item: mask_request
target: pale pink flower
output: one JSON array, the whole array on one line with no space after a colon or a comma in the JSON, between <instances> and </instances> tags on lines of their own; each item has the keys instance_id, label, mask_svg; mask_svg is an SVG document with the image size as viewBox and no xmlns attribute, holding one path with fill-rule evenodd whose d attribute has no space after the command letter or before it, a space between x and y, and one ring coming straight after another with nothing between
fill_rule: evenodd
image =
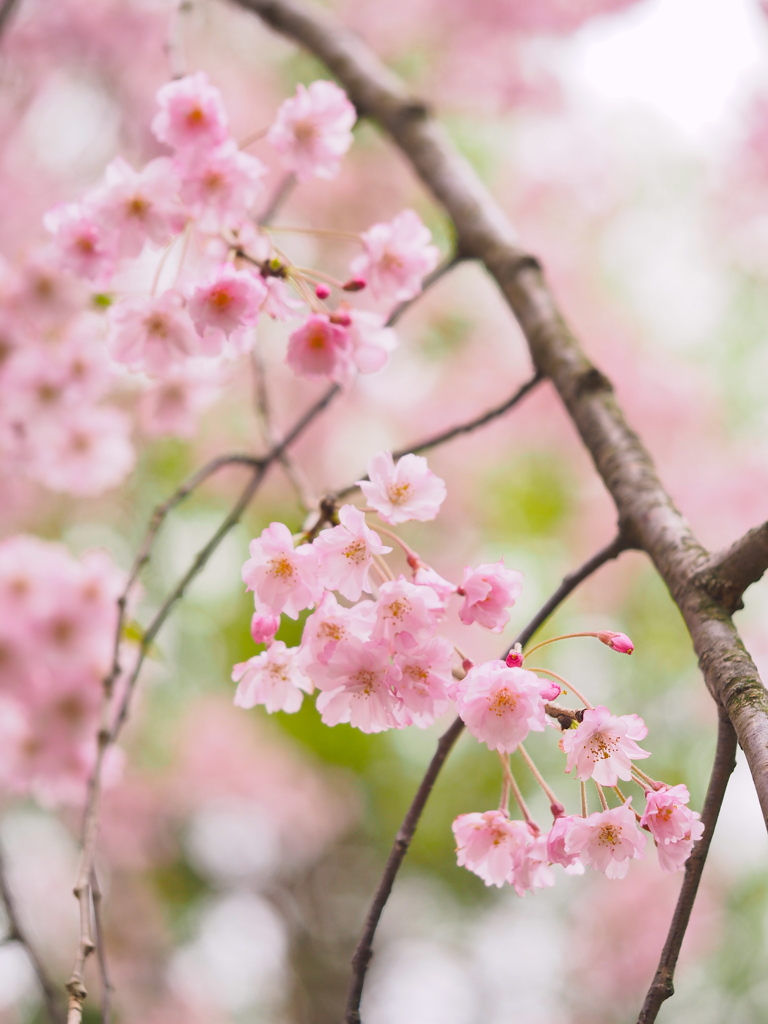
<instances>
[{"instance_id":1,"label":"pale pink flower","mask_svg":"<svg viewBox=\"0 0 768 1024\"><path fill-rule=\"evenodd\" d=\"M436 268L439 258L439 251L432 243L431 234L414 210L404 210L389 223L377 223L361 236L366 252L351 262L351 274L365 278L375 297L394 302L405 301L415 297L421 291L423 278Z\"/></svg>"},{"instance_id":2,"label":"pale pink flower","mask_svg":"<svg viewBox=\"0 0 768 1024\"><path fill-rule=\"evenodd\" d=\"M597 637L600 641L619 653L632 654L634 646L630 639L626 634L610 631L601 631L597 633Z\"/></svg>"},{"instance_id":3,"label":"pale pink flower","mask_svg":"<svg viewBox=\"0 0 768 1024\"><path fill-rule=\"evenodd\" d=\"M486 884L500 887L512 877L525 858L531 835L527 825L521 821L512 821L504 811L493 810L481 813L469 813L458 816L451 825L457 845L457 862L480 877Z\"/></svg>"},{"instance_id":4,"label":"pale pink flower","mask_svg":"<svg viewBox=\"0 0 768 1024\"><path fill-rule=\"evenodd\" d=\"M267 650L243 663L233 666L232 681L239 683L234 700L235 706L250 708L262 703L268 712L284 711L290 713L298 712L303 700L303 692L313 693L313 684L303 671L298 661L298 648L287 648L283 641L274 641Z\"/></svg>"},{"instance_id":5,"label":"pale pink flower","mask_svg":"<svg viewBox=\"0 0 768 1024\"><path fill-rule=\"evenodd\" d=\"M457 685L454 694L460 716L471 733L490 748L512 753L531 731L543 731L546 720L543 700L540 693L540 681L534 673L524 669L508 667L499 660L472 667Z\"/></svg>"},{"instance_id":6,"label":"pale pink flower","mask_svg":"<svg viewBox=\"0 0 768 1024\"><path fill-rule=\"evenodd\" d=\"M134 466L135 452L130 440L131 422L124 413L112 407L99 407L86 405L70 411L58 421L38 424L34 437L34 452L26 468L29 475L51 489L84 496L93 496L120 484Z\"/></svg>"},{"instance_id":7,"label":"pale pink flower","mask_svg":"<svg viewBox=\"0 0 768 1024\"><path fill-rule=\"evenodd\" d=\"M430 587L445 602L453 594L457 591L457 586L446 580L433 569L429 566L420 562L413 575L413 582L417 585L425 585Z\"/></svg>"},{"instance_id":8,"label":"pale pink flower","mask_svg":"<svg viewBox=\"0 0 768 1024\"><path fill-rule=\"evenodd\" d=\"M529 841L524 850L524 855L515 866L507 880L513 885L518 896L524 896L526 891L534 891L539 888L550 887L555 884L555 877L549 862L546 836L540 835L536 836L530 835Z\"/></svg>"},{"instance_id":9,"label":"pale pink flower","mask_svg":"<svg viewBox=\"0 0 768 1024\"><path fill-rule=\"evenodd\" d=\"M196 431L201 413L214 402L220 392L223 381L221 376L208 360L193 358L169 368L160 379L150 384L139 399L138 413L142 429L150 436L169 435L186 438L192 437Z\"/></svg>"},{"instance_id":10,"label":"pale pink flower","mask_svg":"<svg viewBox=\"0 0 768 1024\"><path fill-rule=\"evenodd\" d=\"M116 253L112 241L107 235L93 209L83 204L59 204L44 216L44 225L53 236L53 241L61 266L75 275L92 281L98 285L106 284L116 269Z\"/></svg>"},{"instance_id":11,"label":"pale pink flower","mask_svg":"<svg viewBox=\"0 0 768 1024\"><path fill-rule=\"evenodd\" d=\"M507 609L513 606L522 589L522 574L515 570L506 569L503 558L496 563L484 563L474 569L465 567L463 583L457 592L465 597L458 614L464 624L477 623L495 632L501 632L509 620Z\"/></svg>"},{"instance_id":12,"label":"pale pink flower","mask_svg":"<svg viewBox=\"0 0 768 1024\"><path fill-rule=\"evenodd\" d=\"M202 71L167 83L159 89L156 97L160 109L153 119L151 127L157 139L187 155L209 149L223 142L229 135L227 115L221 95L218 89L210 85L207 75Z\"/></svg>"},{"instance_id":13,"label":"pale pink flower","mask_svg":"<svg viewBox=\"0 0 768 1024\"><path fill-rule=\"evenodd\" d=\"M399 459L395 466L391 452L380 452L372 457L368 465L368 481L357 481L367 501L379 514L384 521L394 525L411 520L427 521L435 518L446 495L445 483L430 470L424 457L408 454Z\"/></svg>"},{"instance_id":14,"label":"pale pink flower","mask_svg":"<svg viewBox=\"0 0 768 1024\"><path fill-rule=\"evenodd\" d=\"M193 290L188 302L188 311L202 340L203 353L210 356L218 355L224 346L226 339L234 332L242 328L252 326L258 319L260 307L267 295L267 290L260 276L236 269L229 264L217 268Z\"/></svg>"},{"instance_id":15,"label":"pale pink flower","mask_svg":"<svg viewBox=\"0 0 768 1024\"><path fill-rule=\"evenodd\" d=\"M568 729L562 735L561 746L567 757L566 772L576 768L576 776L583 781L593 777L599 785L615 786L619 778L627 781L631 779L631 760L650 756L649 752L639 747L636 741L644 738L648 731L642 719L636 715L613 716L606 706L599 706L584 711L581 723L574 729Z\"/></svg>"},{"instance_id":16,"label":"pale pink flower","mask_svg":"<svg viewBox=\"0 0 768 1024\"><path fill-rule=\"evenodd\" d=\"M563 814L556 818L547 836L547 850L548 858L551 863L560 864L571 873L583 873L584 869L577 852L568 851L566 844L573 822L585 820L581 818Z\"/></svg>"},{"instance_id":17,"label":"pale pink flower","mask_svg":"<svg viewBox=\"0 0 768 1024\"><path fill-rule=\"evenodd\" d=\"M150 242L157 246L164 246L184 228L186 217L178 199L179 182L170 159L162 158L151 161L138 173L123 158L118 156L107 167L104 185L93 193L91 198L96 218L113 237L118 256L130 258L138 256L146 243Z\"/></svg>"},{"instance_id":18,"label":"pale pink flower","mask_svg":"<svg viewBox=\"0 0 768 1024\"><path fill-rule=\"evenodd\" d=\"M284 169L294 173L300 182L308 181L314 176L327 179L336 176L341 159L352 143L351 129L356 119L356 112L343 90L330 81L315 81L307 87L299 84L295 96L283 102L278 110L275 121L268 133L267 140L280 155Z\"/></svg>"},{"instance_id":19,"label":"pale pink flower","mask_svg":"<svg viewBox=\"0 0 768 1024\"><path fill-rule=\"evenodd\" d=\"M180 195L193 217L204 230L216 231L222 228L240 228L241 224L263 192L267 169L260 160L240 150L232 139L214 149L196 155L194 160L185 162L180 166L181 182Z\"/></svg>"},{"instance_id":20,"label":"pale pink flower","mask_svg":"<svg viewBox=\"0 0 768 1024\"><path fill-rule=\"evenodd\" d=\"M392 547L385 547L378 535L366 525L364 513L353 505L343 505L338 513L340 525L321 532L314 542L312 547L318 552L320 571L320 580L327 588L337 591L350 600L355 601L359 599L363 591L373 592L369 576L374 556L390 552Z\"/></svg>"},{"instance_id":21,"label":"pale pink flower","mask_svg":"<svg viewBox=\"0 0 768 1024\"><path fill-rule=\"evenodd\" d=\"M345 642L337 644L325 668L324 678L314 680L324 692L318 696L317 705L324 723L330 725L347 722L365 733L379 732L399 725L398 712L401 704L392 687L399 681L399 671L390 664L388 646L352 638Z\"/></svg>"},{"instance_id":22,"label":"pale pink flower","mask_svg":"<svg viewBox=\"0 0 768 1024\"><path fill-rule=\"evenodd\" d=\"M415 724L422 728L427 727L448 709L450 702L448 691L453 682L451 666L454 651L451 642L437 636L425 642L419 643L408 632L401 632L396 635L394 643L394 663L400 671L401 677L395 689L403 701L403 720L405 724Z\"/></svg>"},{"instance_id":23,"label":"pale pink flower","mask_svg":"<svg viewBox=\"0 0 768 1024\"><path fill-rule=\"evenodd\" d=\"M294 298L287 283L279 278L275 277L265 277L264 283L267 290L267 294L261 310L274 319L283 321L297 316L297 311L303 308L303 304Z\"/></svg>"},{"instance_id":24,"label":"pale pink flower","mask_svg":"<svg viewBox=\"0 0 768 1024\"><path fill-rule=\"evenodd\" d=\"M352 349L349 331L344 327L332 322L329 316L324 314L311 314L302 326L290 335L287 353L285 361L298 376L323 377L341 384L347 384L353 372Z\"/></svg>"},{"instance_id":25,"label":"pale pink flower","mask_svg":"<svg viewBox=\"0 0 768 1024\"><path fill-rule=\"evenodd\" d=\"M640 820L641 827L648 828L655 840L661 843L668 843L680 840L690 833L692 825L700 818L699 813L691 810L686 806L691 798L686 785L681 784L674 786L664 786L660 790L646 790L646 808Z\"/></svg>"},{"instance_id":26,"label":"pale pink flower","mask_svg":"<svg viewBox=\"0 0 768 1024\"><path fill-rule=\"evenodd\" d=\"M704 826L702 822L696 821L692 823L691 830L687 835L680 839L673 841L655 843L660 867L664 872L673 873L683 869L692 852L694 843L700 839L704 831Z\"/></svg>"},{"instance_id":27,"label":"pale pink flower","mask_svg":"<svg viewBox=\"0 0 768 1024\"><path fill-rule=\"evenodd\" d=\"M152 376L160 376L199 351L199 339L185 306L184 297L177 291L171 288L157 298L145 297L125 299L111 307L108 312L110 330L106 341L112 358L136 371L143 371Z\"/></svg>"},{"instance_id":28,"label":"pale pink flower","mask_svg":"<svg viewBox=\"0 0 768 1024\"><path fill-rule=\"evenodd\" d=\"M635 858L643 859L646 836L638 829L629 799L619 807L591 814L585 819L574 819L566 839L566 852L578 855L587 866L603 871L609 879L622 879L627 873L630 859Z\"/></svg>"},{"instance_id":29,"label":"pale pink flower","mask_svg":"<svg viewBox=\"0 0 768 1024\"><path fill-rule=\"evenodd\" d=\"M262 531L260 538L252 540L249 547L251 558L244 563L242 577L248 589L254 591L257 601L276 614L282 611L296 620L300 611L313 605L319 598L321 590L317 577L318 571L317 555L310 544L303 544L294 549L293 540L289 530L283 523L274 522Z\"/></svg>"},{"instance_id":30,"label":"pale pink flower","mask_svg":"<svg viewBox=\"0 0 768 1024\"><path fill-rule=\"evenodd\" d=\"M373 601L361 601L349 608L340 605L333 593L326 591L316 609L306 620L302 636L301 646L302 652L309 666L308 671L312 675L312 663L327 664L339 642L345 642L353 637L365 641L370 637L375 617L375 607Z\"/></svg>"},{"instance_id":31,"label":"pale pink flower","mask_svg":"<svg viewBox=\"0 0 768 1024\"><path fill-rule=\"evenodd\" d=\"M274 615L255 612L252 618L250 628L251 636L256 644L271 644L280 625L280 617Z\"/></svg>"},{"instance_id":32,"label":"pale pink flower","mask_svg":"<svg viewBox=\"0 0 768 1024\"><path fill-rule=\"evenodd\" d=\"M378 372L386 365L390 354L398 345L397 334L393 329L385 326L381 316L366 311L350 310L349 315L351 321L348 328L352 349L352 359L357 370L363 374Z\"/></svg>"},{"instance_id":33,"label":"pale pink flower","mask_svg":"<svg viewBox=\"0 0 768 1024\"><path fill-rule=\"evenodd\" d=\"M429 586L414 585L401 576L396 580L382 583L376 605L376 622L372 635L375 640L393 641L396 635L401 632L409 632L417 641L425 640L434 635L437 626L445 614L445 606L439 597Z\"/></svg>"}]
</instances>

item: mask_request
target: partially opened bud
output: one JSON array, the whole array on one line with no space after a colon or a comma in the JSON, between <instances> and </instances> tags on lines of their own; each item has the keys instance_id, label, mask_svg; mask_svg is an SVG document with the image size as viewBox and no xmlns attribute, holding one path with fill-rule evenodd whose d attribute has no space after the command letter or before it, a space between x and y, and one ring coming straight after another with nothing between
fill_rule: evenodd
<instances>
[{"instance_id":1,"label":"partially opened bud","mask_svg":"<svg viewBox=\"0 0 768 1024\"><path fill-rule=\"evenodd\" d=\"M323 283L319 283L315 289L315 293L318 299L324 300L330 296L331 290L329 286Z\"/></svg>"},{"instance_id":2,"label":"partially opened bud","mask_svg":"<svg viewBox=\"0 0 768 1024\"><path fill-rule=\"evenodd\" d=\"M349 292L356 292L364 289L367 283L365 278L361 276L357 276L352 278L342 285L343 290Z\"/></svg>"},{"instance_id":3,"label":"partially opened bud","mask_svg":"<svg viewBox=\"0 0 768 1024\"><path fill-rule=\"evenodd\" d=\"M634 645L628 636L622 633L610 631L601 631L595 634L600 641L619 653L631 654L634 649Z\"/></svg>"},{"instance_id":4,"label":"partially opened bud","mask_svg":"<svg viewBox=\"0 0 768 1024\"><path fill-rule=\"evenodd\" d=\"M508 653L505 660L507 667L513 668L522 667L524 659L520 645L516 644L514 648Z\"/></svg>"}]
</instances>

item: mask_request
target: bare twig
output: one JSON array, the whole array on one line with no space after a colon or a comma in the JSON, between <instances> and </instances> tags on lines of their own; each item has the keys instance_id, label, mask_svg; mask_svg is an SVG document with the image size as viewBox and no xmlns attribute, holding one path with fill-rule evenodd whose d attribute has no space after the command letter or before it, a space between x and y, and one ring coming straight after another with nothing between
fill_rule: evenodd
<instances>
[{"instance_id":1,"label":"bare twig","mask_svg":"<svg viewBox=\"0 0 768 1024\"><path fill-rule=\"evenodd\" d=\"M290 196L297 183L295 175L289 172L282 178L264 210L258 219L259 226L267 226Z\"/></svg>"},{"instance_id":2,"label":"bare twig","mask_svg":"<svg viewBox=\"0 0 768 1024\"><path fill-rule=\"evenodd\" d=\"M91 885L93 909L96 951L102 990L102 1007L101 1016L102 1024L109 1024L111 1016L111 998L113 990L108 967L101 911L102 895L95 869L91 873Z\"/></svg>"},{"instance_id":3,"label":"bare twig","mask_svg":"<svg viewBox=\"0 0 768 1024\"><path fill-rule=\"evenodd\" d=\"M742 595L746 589L761 578L768 569L768 522L752 529L723 552L713 554L707 561L696 579L713 597L730 610L734 611L743 607Z\"/></svg>"},{"instance_id":4,"label":"bare twig","mask_svg":"<svg viewBox=\"0 0 768 1024\"><path fill-rule=\"evenodd\" d=\"M25 951L32 966L43 996L43 1000L48 1018L52 1024L61 1024L63 1015L56 988L20 921L16 906L15 899L8 880L4 852L0 846L0 895L8 924L8 939L18 943Z\"/></svg>"},{"instance_id":5,"label":"bare twig","mask_svg":"<svg viewBox=\"0 0 768 1024\"><path fill-rule=\"evenodd\" d=\"M421 291L415 296L398 304L392 311L386 321L385 326L389 327L394 326L413 305L420 300L424 293L461 263L461 256L454 254L447 257L428 275L423 279Z\"/></svg>"},{"instance_id":6,"label":"bare twig","mask_svg":"<svg viewBox=\"0 0 768 1024\"><path fill-rule=\"evenodd\" d=\"M421 815L447 757L464 728L462 718L457 718L439 739L436 750L396 836L379 883L369 908L352 960L352 975L345 1017L345 1024L360 1024L360 1005L367 968L373 954L372 944L381 915L390 895L397 874L403 862L418 825ZM625 548L617 547L618 539L593 556L579 569L565 577L555 593L516 638L515 643L525 643L546 618L560 605L579 584L608 561L616 557Z\"/></svg>"},{"instance_id":7,"label":"bare twig","mask_svg":"<svg viewBox=\"0 0 768 1024\"><path fill-rule=\"evenodd\" d=\"M20 3L20 0L4 0L0 6L0 37L5 32L12 17Z\"/></svg>"},{"instance_id":8,"label":"bare twig","mask_svg":"<svg viewBox=\"0 0 768 1024\"><path fill-rule=\"evenodd\" d=\"M170 78L179 79L187 74L188 70L184 42L184 19L193 9L192 0L176 0L170 20L167 39L164 48L169 62Z\"/></svg>"},{"instance_id":9,"label":"bare twig","mask_svg":"<svg viewBox=\"0 0 768 1024\"><path fill-rule=\"evenodd\" d=\"M735 766L736 736L731 721L723 710L719 709L718 736L714 762L702 813L702 821L705 827L702 837L695 845L685 867L684 879L654 979L647 994L637 1024L653 1024L663 1002L674 994L673 977L682 942L688 925L712 838L730 776Z\"/></svg>"}]
</instances>

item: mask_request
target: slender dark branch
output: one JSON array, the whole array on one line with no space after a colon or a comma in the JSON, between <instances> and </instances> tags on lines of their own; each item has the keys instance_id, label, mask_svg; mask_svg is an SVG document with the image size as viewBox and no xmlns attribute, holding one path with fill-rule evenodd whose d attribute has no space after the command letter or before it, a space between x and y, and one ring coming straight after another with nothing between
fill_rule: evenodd
<instances>
[{"instance_id":1,"label":"slender dark branch","mask_svg":"<svg viewBox=\"0 0 768 1024\"><path fill-rule=\"evenodd\" d=\"M352 973L344 1024L360 1024L360 1005L367 968L373 954L372 944L381 915L388 900L396 877L409 848L425 806L447 757L464 728L464 722L458 717L439 739L436 750L396 836L379 883L369 908L352 960ZM583 580L625 549L626 545L618 538L591 558L579 569L565 577L561 585L518 635L513 644L524 644L540 626Z\"/></svg>"},{"instance_id":2,"label":"slender dark branch","mask_svg":"<svg viewBox=\"0 0 768 1024\"><path fill-rule=\"evenodd\" d=\"M712 838L724 797L729 778L734 768L737 740L733 725L724 709L719 709L718 735L714 762L702 813L702 821L705 827L702 837L694 846L692 854L686 863L684 878L667 937L653 981L648 991L638 1019L638 1024L653 1024L663 1002L674 994L673 976L682 944L688 925Z\"/></svg>"},{"instance_id":3,"label":"slender dark branch","mask_svg":"<svg viewBox=\"0 0 768 1024\"><path fill-rule=\"evenodd\" d=\"M60 1006L56 988L20 921L16 906L15 899L8 880L4 852L0 847L0 895L8 924L8 939L19 943L25 951L31 963L42 993L47 1015L52 1024L60 1024L63 1020L62 1006Z\"/></svg>"},{"instance_id":4,"label":"slender dark branch","mask_svg":"<svg viewBox=\"0 0 768 1024\"><path fill-rule=\"evenodd\" d=\"M424 452L439 446L463 434L468 434L502 416L513 408L532 390L544 379L540 373L536 373L509 398L499 405L468 421L451 428L422 441L407 446L393 453L393 459L397 460L407 454ZM336 492L331 496L335 499L342 498L355 491L358 485L354 483ZM361 479L367 479L366 475Z\"/></svg>"},{"instance_id":5,"label":"slender dark branch","mask_svg":"<svg viewBox=\"0 0 768 1024\"><path fill-rule=\"evenodd\" d=\"M697 582L725 607L732 611L743 607L742 595L749 586L761 579L768 568L768 522L749 531L723 552L716 553L709 558L698 575Z\"/></svg>"},{"instance_id":6,"label":"slender dark branch","mask_svg":"<svg viewBox=\"0 0 768 1024\"><path fill-rule=\"evenodd\" d=\"M91 886L93 909L96 953L101 983L102 993L101 1020L103 1024L110 1024L111 1012L111 1000L113 989L108 967L101 909L102 901L102 895L95 869L91 870Z\"/></svg>"},{"instance_id":7,"label":"slender dark branch","mask_svg":"<svg viewBox=\"0 0 768 1024\"><path fill-rule=\"evenodd\" d=\"M268 226L276 214L290 195L297 183L295 174L289 173L279 182L275 192L268 203L267 207L258 218L258 222L259 226Z\"/></svg>"},{"instance_id":8,"label":"slender dark branch","mask_svg":"<svg viewBox=\"0 0 768 1024\"><path fill-rule=\"evenodd\" d=\"M5 32L12 17L16 9L20 5L20 0L4 0L0 6L0 37Z\"/></svg>"},{"instance_id":9,"label":"slender dark branch","mask_svg":"<svg viewBox=\"0 0 768 1024\"><path fill-rule=\"evenodd\" d=\"M421 292L412 298L404 301L397 305L390 314L385 324L388 328L394 326L409 309L436 283L457 266L461 261L461 257L455 254L445 258L432 272L423 279Z\"/></svg>"}]
</instances>

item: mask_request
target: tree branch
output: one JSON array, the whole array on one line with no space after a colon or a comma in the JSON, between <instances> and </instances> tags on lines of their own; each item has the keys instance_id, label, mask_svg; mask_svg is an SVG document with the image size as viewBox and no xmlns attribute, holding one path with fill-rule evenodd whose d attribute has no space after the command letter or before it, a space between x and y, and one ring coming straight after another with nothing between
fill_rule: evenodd
<instances>
[{"instance_id":1,"label":"tree branch","mask_svg":"<svg viewBox=\"0 0 768 1024\"><path fill-rule=\"evenodd\" d=\"M695 581L708 556L662 485L650 455L623 416L608 378L590 362L564 319L546 283L539 262L523 250L510 221L420 101L411 97L403 84L360 39L317 7L305 7L295 0L233 0L261 17L267 24L312 51L336 76L361 114L374 117L391 136L454 223L460 256L481 260L498 285L520 325L537 369L552 381L616 505L622 532L637 547L648 553L668 587L686 622L706 683L715 700L727 709L747 758L767 826L768 822L768 695L733 623L729 611Z\"/></svg>"},{"instance_id":2,"label":"tree branch","mask_svg":"<svg viewBox=\"0 0 768 1024\"><path fill-rule=\"evenodd\" d=\"M653 1024L663 1002L674 994L673 977L683 939L688 926L693 906L730 775L735 767L736 737L731 721L723 710L719 709L718 737L713 767L702 813L702 819L705 829L701 839L695 843L692 853L685 865L685 875L655 976L647 994L638 1019L638 1024Z\"/></svg>"},{"instance_id":3,"label":"tree branch","mask_svg":"<svg viewBox=\"0 0 768 1024\"><path fill-rule=\"evenodd\" d=\"M465 725L458 716L438 741L437 748L396 836L378 886L371 903L352 960L352 973L344 1024L360 1024L360 1005L367 969L373 953L372 944L381 915L388 900L397 874L407 853L422 814L440 772ZM565 577L561 585L518 635L513 644L527 642L536 630L573 591L582 582L608 561L618 556L627 546L618 538L591 558L579 569Z\"/></svg>"},{"instance_id":4,"label":"tree branch","mask_svg":"<svg viewBox=\"0 0 768 1024\"><path fill-rule=\"evenodd\" d=\"M742 597L745 590L760 579L768 569L768 522L749 531L726 550L711 556L700 571L697 580L717 601L732 612L743 607Z\"/></svg>"},{"instance_id":5,"label":"tree branch","mask_svg":"<svg viewBox=\"0 0 768 1024\"><path fill-rule=\"evenodd\" d=\"M19 943L25 951L31 963L42 994L47 1016L52 1024L61 1024L63 1017L56 988L20 921L16 906L15 899L8 880L4 852L0 847L0 899L4 908L8 924L8 939Z\"/></svg>"}]
</instances>

